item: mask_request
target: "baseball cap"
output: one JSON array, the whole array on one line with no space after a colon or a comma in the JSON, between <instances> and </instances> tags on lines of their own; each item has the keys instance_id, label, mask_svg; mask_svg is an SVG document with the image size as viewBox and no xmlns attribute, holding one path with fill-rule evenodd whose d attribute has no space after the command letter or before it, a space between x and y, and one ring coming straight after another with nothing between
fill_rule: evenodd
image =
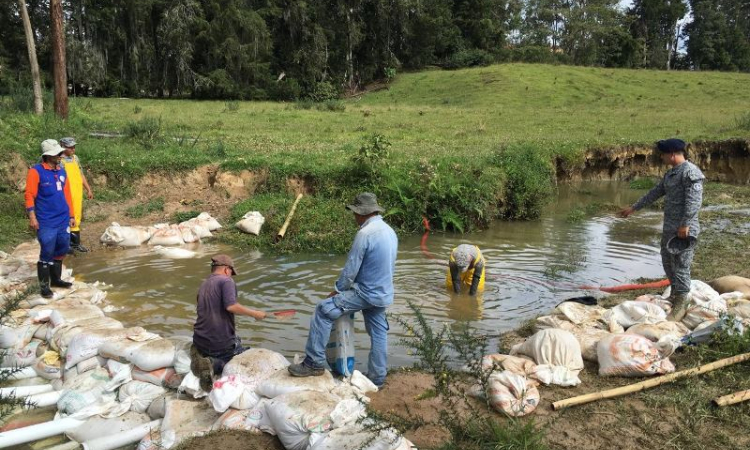
<instances>
[{"instance_id":1,"label":"baseball cap","mask_svg":"<svg viewBox=\"0 0 750 450\"><path fill-rule=\"evenodd\" d=\"M212 257L211 262L212 267L217 266L226 266L232 269L232 275L236 275L236 272L234 268L234 264L232 258L224 254L220 254Z\"/></svg>"}]
</instances>

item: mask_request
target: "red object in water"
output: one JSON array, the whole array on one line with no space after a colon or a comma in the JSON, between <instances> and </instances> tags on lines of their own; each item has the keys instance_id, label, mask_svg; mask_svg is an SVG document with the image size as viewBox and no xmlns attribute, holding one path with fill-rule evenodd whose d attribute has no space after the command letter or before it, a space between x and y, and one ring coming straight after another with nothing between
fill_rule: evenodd
<instances>
[{"instance_id":1,"label":"red object in water","mask_svg":"<svg viewBox=\"0 0 750 450\"><path fill-rule=\"evenodd\" d=\"M429 234L431 230L430 225L428 219L424 216L422 216L422 222L425 229L425 232L422 237L420 246L422 252L426 258L431 259L438 259L427 249L427 241Z\"/></svg>"},{"instance_id":2,"label":"red object in water","mask_svg":"<svg viewBox=\"0 0 750 450\"><path fill-rule=\"evenodd\" d=\"M667 279L656 282L647 283L641 284L628 284L610 287L599 287L598 289L604 292L614 293L632 290L647 289L658 288L662 288L666 287L670 285L670 281Z\"/></svg>"},{"instance_id":3,"label":"red object in water","mask_svg":"<svg viewBox=\"0 0 750 450\"><path fill-rule=\"evenodd\" d=\"M281 310L272 312L272 313L276 318L281 319L287 319L291 318L295 316L297 311L294 309L288 309L286 310Z\"/></svg>"}]
</instances>

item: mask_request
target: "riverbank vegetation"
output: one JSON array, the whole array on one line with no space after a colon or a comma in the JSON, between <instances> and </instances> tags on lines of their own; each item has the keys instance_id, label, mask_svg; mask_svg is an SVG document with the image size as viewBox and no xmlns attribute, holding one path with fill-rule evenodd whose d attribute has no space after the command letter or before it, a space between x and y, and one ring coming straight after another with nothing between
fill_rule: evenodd
<instances>
[{"instance_id":1,"label":"riverbank vegetation","mask_svg":"<svg viewBox=\"0 0 750 450\"><path fill-rule=\"evenodd\" d=\"M740 118L748 112L750 74L641 71L524 64L510 64L453 71L436 70L399 75L387 88L335 102L335 107L308 108L305 104L290 103L73 98L71 118L65 123L49 115L38 116L1 109L0 124L4 150L20 154L28 164L38 157L38 143L49 137L76 136L79 143L77 151L98 191L96 202L123 202L122 217L166 220L176 212L200 209L200 197L183 199L176 211L167 200L163 208L136 207L165 196L151 185L139 191L139 180L147 175L173 180L168 189L182 189L179 178L200 167L211 166L215 171L238 174L247 173L255 180L217 214L230 222L251 209L282 217L295 192L308 194L280 251L341 251L352 221L342 206L359 191L371 189L388 209L389 220L403 232L422 231L422 215L428 218L434 229L466 232L482 227L496 218L534 219L553 195L559 160L573 170L583 164L583 155L589 149L649 146L657 139L677 135L689 141L750 137ZM270 240L228 232L224 238L243 247L270 246ZM115 220L123 218L106 216L87 206L90 214ZM269 219L268 228L272 234L276 219Z\"/></svg>"}]
</instances>

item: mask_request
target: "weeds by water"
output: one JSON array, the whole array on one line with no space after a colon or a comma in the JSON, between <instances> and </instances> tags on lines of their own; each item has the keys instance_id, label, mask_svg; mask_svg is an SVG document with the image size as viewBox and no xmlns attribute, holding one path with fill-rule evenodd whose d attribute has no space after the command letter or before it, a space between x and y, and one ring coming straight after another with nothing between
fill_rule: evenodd
<instances>
[{"instance_id":1,"label":"weeds by water","mask_svg":"<svg viewBox=\"0 0 750 450\"><path fill-rule=\"evenodd\" d=\"M487 339L468 324L452 328L445 326L435 328L424 316L415 304L407 302L414 316L410 321L400 316L393 317L409 335L401 341L418 359L417 368L433 376L433 388L429 392L440 400L437 423L428 423L422 418L411 414L401 415L393 413L373 417L384 419L401 431L432 425L443 427L450 433L450 440L439 447L440 450L484 450L497 449L520 450L542 450L547 448L543 441L544 434L532 420L521 421L508 417L500 416L492 410L486 400L471 400L469 393L471 387L477 385L481 391L485 391L491 371L482 369L481 360L488 350ZM462 366L466 370L456 370Z\"/></svg>"},{"instance_id":2,"label":"weeds by water","mask_svg":"<svg viewBox=\"0 0 750 450\"><path fill-rule=\"evenodd\" d=\"M653 188L656 184L656 180L649 178L636 178L630 182L630 188L638 190L644 190Z\"/></svg>"}]
</instances>

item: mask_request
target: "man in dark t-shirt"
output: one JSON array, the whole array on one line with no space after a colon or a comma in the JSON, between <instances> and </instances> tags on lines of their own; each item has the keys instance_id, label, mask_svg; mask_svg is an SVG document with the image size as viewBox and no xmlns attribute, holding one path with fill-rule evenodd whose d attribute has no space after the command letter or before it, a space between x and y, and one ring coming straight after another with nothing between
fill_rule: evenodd
<instances>
[{"instance_id":1,"label":"man in dark t-shirt","mask_svg":"<svg viewBox=\"0 0 750 450\"><path fill-rule=\"evenodd\" d=\"M191 371L199 378L203 391L210 391L214 376L220 376L225 365L236 355L244 351L240 339L235 332L235 314L250 316L257 320L263 320L267 313L241 306L237 301L237 288L232 276L236 275L232 259L226 255L215 255L211 261L211 275L202 283L197 296L197 317L194 327L193 344L191 348Z\"/></svg>"}]
</instances>

